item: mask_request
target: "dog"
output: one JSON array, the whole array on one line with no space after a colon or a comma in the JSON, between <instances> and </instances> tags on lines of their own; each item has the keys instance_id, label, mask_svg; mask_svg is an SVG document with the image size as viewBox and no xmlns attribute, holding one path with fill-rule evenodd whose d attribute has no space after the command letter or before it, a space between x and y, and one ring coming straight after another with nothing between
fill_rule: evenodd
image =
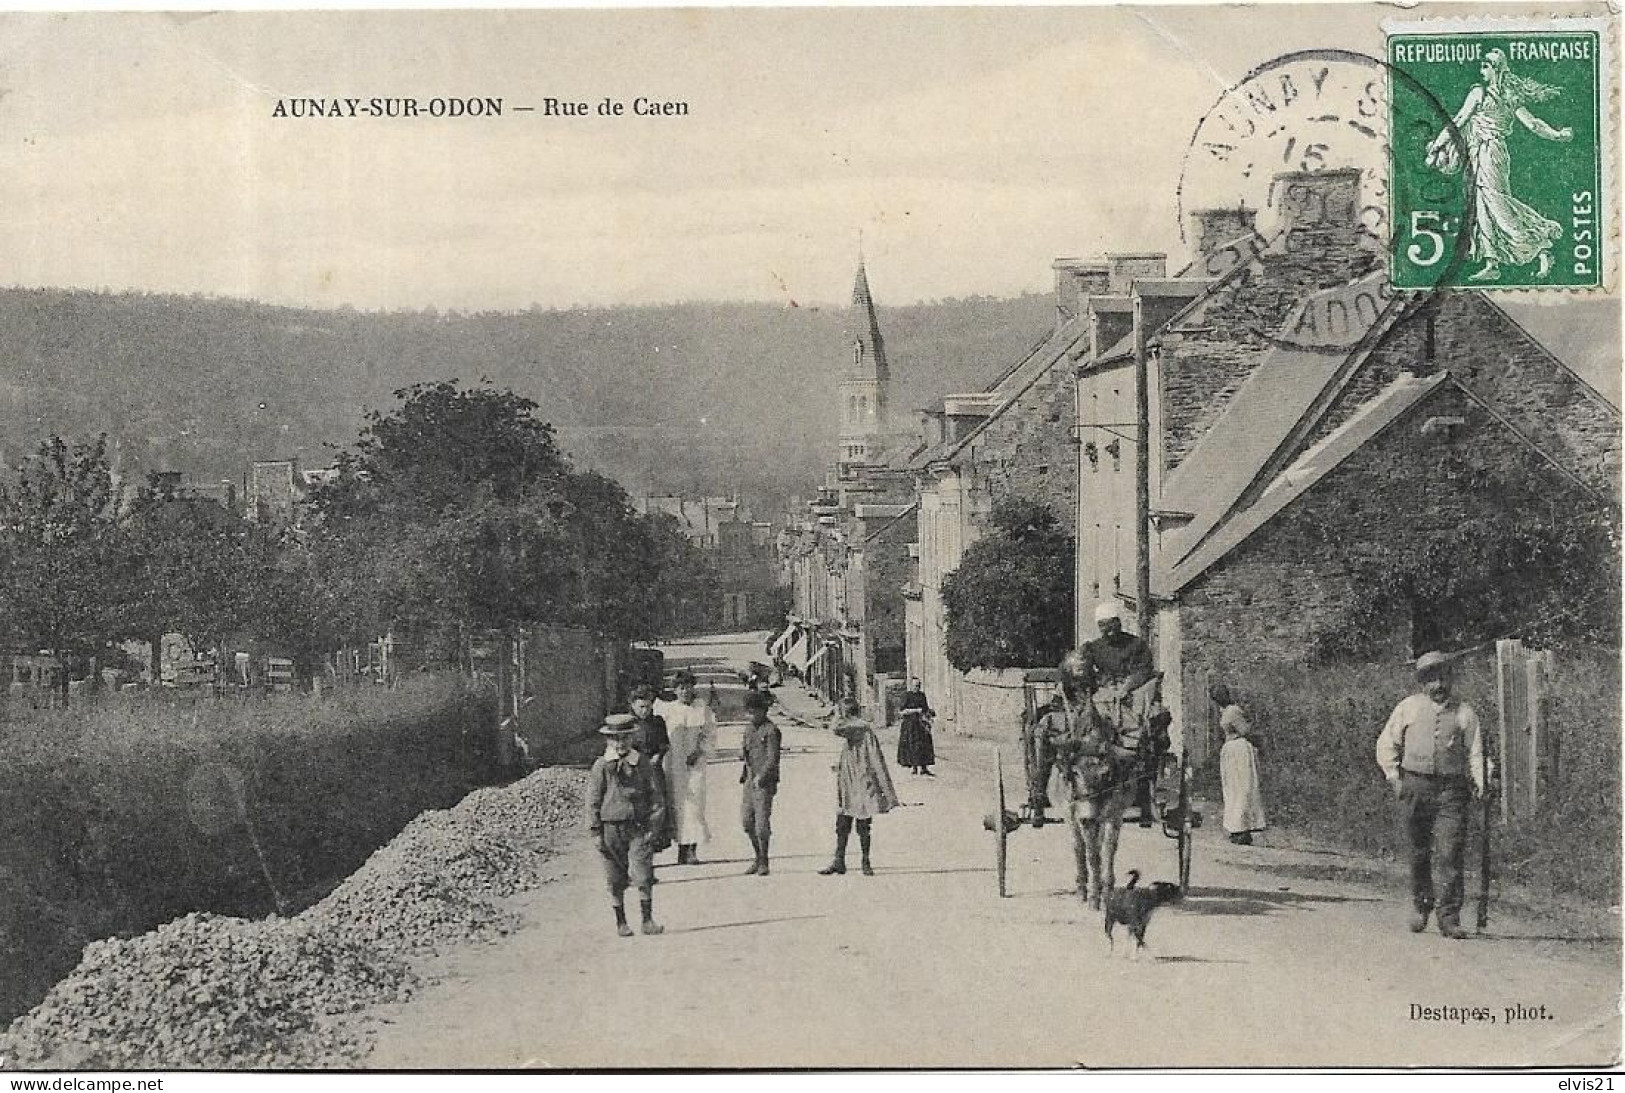
<instances>
[{"instance_id":1,"label":"dog","mask_svg":"<svg viewBox=\"0 0 1625 1093\"><path fill-rule=\"evenodd\" d=\"M1140 877L1139 870L1129 870L1127 885L1111 890L1104 901L1104 927L1111 951L1115 951L1115 925L1125 925L1137 944L1130 957L1137 957L1139 950L1145 948L1145 936L1150 919L1157 908L1163 904L1175 902L1182 898L1183 893L1178 884L1158 881L1145 888L1136 887Z\"/></svg>"}]
</instances>

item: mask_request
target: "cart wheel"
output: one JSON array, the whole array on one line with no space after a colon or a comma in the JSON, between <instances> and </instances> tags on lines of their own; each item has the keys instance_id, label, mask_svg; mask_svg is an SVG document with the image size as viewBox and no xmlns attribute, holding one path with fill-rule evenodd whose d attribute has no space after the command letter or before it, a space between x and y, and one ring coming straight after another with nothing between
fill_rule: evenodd
<instances>
[{"instance_id":1,"label":"cart wheel","mask_svg":"<svg viewBox=\"0 0 1625 1093\"><path fill-rule=\"evenodd\" d=\"M1004 820L1006 812L1006 802L1002 769L1002 758L1000 750L996 746L994 750L995 768L995 808L996 870L999 897L1003 898L1007 896L1006 885L1007 843L1008 834Z\"/></svg>"},{"instance_id":2,"label":"cart wheel","mask_svg":"<svg viewBox=\"0 0 1625 1093\"><path fill-rule=\"evenodd\" d=\"M1193 827L1189 789L1190 769L1181 755L1179 787L1179 827L1177 847L1178 853L1178 881L1182 891L1188 891L1193 852Z\"/></svg>"}]
</instances>

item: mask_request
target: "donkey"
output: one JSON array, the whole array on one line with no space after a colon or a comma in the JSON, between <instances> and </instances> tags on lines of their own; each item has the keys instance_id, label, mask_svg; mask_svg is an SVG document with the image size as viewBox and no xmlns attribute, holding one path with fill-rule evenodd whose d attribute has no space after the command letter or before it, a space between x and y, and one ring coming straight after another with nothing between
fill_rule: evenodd
<instances>
[{"instance_id":1,"label":"donkey","mask_svg":"<svg viewBox=\"0 0 1625 1093\"><path fill-rule=\"evenodd\" d=\"M1075 855L1077 892L1093 908L1100 909L1102 897L1115 887L1115 860L1125 813L1135 802L1139 780L1150 775L1142 745L1150 740L1144 728L1157 679L1127 696L1103 690L1075 705L1074 696L1063 694L1064 710L1059 714L1066 728L1057 741L1057 765L1061 773L1061 793L1069 821Z\"/></svg>"}]
</instances>

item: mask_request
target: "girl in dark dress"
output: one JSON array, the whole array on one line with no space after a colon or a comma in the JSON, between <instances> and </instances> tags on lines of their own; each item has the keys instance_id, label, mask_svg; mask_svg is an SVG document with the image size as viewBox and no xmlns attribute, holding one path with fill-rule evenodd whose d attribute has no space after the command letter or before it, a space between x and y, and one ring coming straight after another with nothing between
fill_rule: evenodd
<instances>
[{"instance_id":1,"label":"girl in dark dress","mask_svg":"<svg viewBox=\"0 0 1625 1093\"><path fill-rule=\"evenodd\" d=\"M900 709L901 727L897 756L898 766L907 768L916 775L935 776L929 767L936 761L930 723L934 715L919 679L912 679L909 690L903 695Z\"/></svg>"}]
</instances>

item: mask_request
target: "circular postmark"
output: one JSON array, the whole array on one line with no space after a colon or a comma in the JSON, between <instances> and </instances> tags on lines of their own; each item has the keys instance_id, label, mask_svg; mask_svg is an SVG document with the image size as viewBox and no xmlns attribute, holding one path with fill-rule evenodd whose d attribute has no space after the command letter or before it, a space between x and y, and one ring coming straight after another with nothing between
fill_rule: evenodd
<instances>
[{"instance_id":1,"label":"circular postmark","mask_svg":"<svg viewBox=\"0 0 1625 1093\"><path fill-rule=\"evenodd\" d=\"M1224 92L1197 125L1186 154L1176 197L1181 236L1198 251L1204 274L1217 277L1263 253L1289 257L1300 293L1286 314L1260 313L1252 317L1254 334L1292 348L1347 350L1360 342L1388 308L1395 292L1386 273L1396 237L1390 167L1396 140L1465 149L1449 112L1415 80L1377 58L1342 49L1292 52L1262 64ZM1465 154L1428 176L1434 213L1424 223L1434 277L1413 291L1427 295L1443 290L1468 255L1472 181Z\"/></svg>"}]
</instances>

